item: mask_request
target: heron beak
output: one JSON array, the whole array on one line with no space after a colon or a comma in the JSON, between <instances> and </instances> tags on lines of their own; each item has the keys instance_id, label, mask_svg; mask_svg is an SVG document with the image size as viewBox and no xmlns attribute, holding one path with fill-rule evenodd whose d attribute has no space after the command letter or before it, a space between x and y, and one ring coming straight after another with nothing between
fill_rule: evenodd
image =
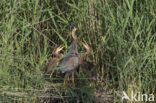
<instances>
[{"instance_id":1,"label":"heron beak","mask_svg":"<svg viewBox=\"0 0 156 103\"><path fill-rule=\"evenodd\" d=\"M65 46L63 45L59 46L58 48L62 50Z\"/></svg>"},{"instance_id":2,"label":"heron beak","mask_svg":"<svg viewBox=\"0 0 156 103\"><path fill-rule=\"evenodd\" d=\"M75 31L77 31L79 29L75 27L74 30Z\"/></svg>"},{"instance_id":3,"label":"heron beak","mask_svg":"<svg viewBox=\"0 0 156 103\"><path fill-rule=\"evenodd\" d=\"M89 48L89 46L85 40L82 40L85 42L80 41L80 42L85 48Z\"/></svg>"},{"instance_id":4,"label":"heron beak","mask_svg":"<svg viewBox=\"0 0 156 103\"><path fill-rule=\"evenodd\" d=\"M62 45L58 47L57 50L60 51L66 46Z\"/></svg>"},{"instance_id":5,"label":"heron beak","mask_svg":"<svg viewBox=\"0 0 156 103\"><path fill-rule=\"evenodd\" d=\"M80 41L81 44L84 45L85 45L84 42Z\"/></svg>"}]
</instances>

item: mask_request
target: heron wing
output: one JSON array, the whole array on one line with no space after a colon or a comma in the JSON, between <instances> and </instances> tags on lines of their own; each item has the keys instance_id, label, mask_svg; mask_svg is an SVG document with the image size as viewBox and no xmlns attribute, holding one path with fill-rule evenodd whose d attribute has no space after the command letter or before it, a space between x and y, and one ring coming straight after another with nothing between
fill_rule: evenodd
<instances>
[{"instance_id":1,"label":"heron wing","mask_svg":"<svg viewBox=\"0 0 156 103\"><path fill-rule=\"evenodd\" d=\"M72 56L68 57L63 59L65 60L61 60L63 61L58 65L61 66L60 69L61 72L63 73L75 70L77 68L78 64L78 57L76 56Z\"/></svg>"},{"instance_id":2,"label":"heron wing","mask_svg":"<svg viewBox=\"0 0 156 103\"><path fill-rule=\"evenodd\" d=\"M78 57L72 54L67 54L66 56L61 59L59 65L69 65L73 63L74 62L76 62L77 59L78 61ZM74 61L74 60L75 60L75 61Z\"/></svg>"}]
</instances>

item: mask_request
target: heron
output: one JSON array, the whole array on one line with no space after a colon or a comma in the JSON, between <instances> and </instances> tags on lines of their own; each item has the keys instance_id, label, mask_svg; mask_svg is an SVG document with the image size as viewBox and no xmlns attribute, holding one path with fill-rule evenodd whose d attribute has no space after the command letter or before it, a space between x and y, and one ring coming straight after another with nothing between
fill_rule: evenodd
<instances>
[{"instance_id":1,"label":"heron","mask_svg":"<svg viewBox=\"0 0 156 103\"><path fill-rule=\"evenodd\" d=\"M89 72L87 71L91 71L88 76L89 76L90 79L95 80L96 80L97 74L97 72L95 68L96 66L95 67L94 63L87 61L86 61L83 59L91 54L91 50L93 50L91 48L85 40L82 41L84 42L80 41L80 42L86 50L86 52L81 54L79 58L79 67L78 71L80 72L81 71L86 74Z\"/></svg>"},{"instance_id":2,"label":"heron","mask_svg":"<svg viewBox=\"0 0 156 103\"><path fill-rule=\"evenodd\" d=\"M83 41L85 42L80 41L80 42L84 47L87 51L85 53L81 54L81 56L79 58L79 64L82 64L83 62L84 57L88 56L89 55L91 51L91 47L89 46L85 40Z\"/></svg>"},{"instance_id":3,"label":"heron","mask_svg":"<svg viewBox=\"0 0 156 103\"><path fill-rule=\"evenodd\" d=\"M58 47L53 50L53 53L55 57L51 59L52 60L48 63L47 70L46 70L49 75L50 73L50 78L54 72L55 71L50 69L57 67L56 66L59 64L59 60L63 57L63 54L59 52L64 48L64 45L62 45Z\"/></svg>"},{"instance_id":4,"label":"heron","mask_svg":"<svg viewBox=\"0 0 156 103\"><path fill-rule=\"evenodd\" d=\"M71 30L72 38L72 40L73 38L72 43L67 54L60 62L60 65L59 63L61 73L65 73L65 77L64 84L66 83L66 79L69 79L69 76L72 75L72 80L71 78L73 85L74 83L74 72L76 69L77 67L78 69L79 61L78 55L77 44L77 37L75 33L77 29L75 25L73 23L71 26Z\"/></svg>"}]
</instances>

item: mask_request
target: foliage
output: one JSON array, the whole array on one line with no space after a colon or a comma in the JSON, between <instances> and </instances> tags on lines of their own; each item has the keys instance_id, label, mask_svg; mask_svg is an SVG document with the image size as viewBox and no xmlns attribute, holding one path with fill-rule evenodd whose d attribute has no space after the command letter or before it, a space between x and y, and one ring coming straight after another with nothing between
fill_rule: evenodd
<instances>
[{"instance_id":1,"label":"foliage","mask_svg":"<svg viewBox=\"0 0 156 103\"><path fill-rule=\"evenodd\" d=\"M128 93L133 90L150 94L156 92L156 66L156 15L156 0L42 0L1 0L0 5L0 76L0 101L12 102L13 100L18 101L35 102L35 98L30 99L32 100L19 99L12 97L12 100L6 96L1 95L3 91L25 92L30 89L43 89L46 81L41 79L43 72L43 68L51 58L53 49L59 45L63 44L66 45L66 50L63 52L66 53L71 42L70 27L71 23L75 23L78 27L77 35L79 40L85 39L89 43L92 48L91 55L86 59L96 65L97 75L98 80L95 87L100 85L104 88L108 89L113 88L115 94L117 91L125 91ZM105 85L99 84L103 82L104 78L108 79L109 83ZM82 87L80 92L89 95ZM79 44L79 46L79 52L85 52ZM78 96L81 100L85 99L79 93ZM114 102L118 102L118 99L114 99Z\"/></svg>"}]
</instances>

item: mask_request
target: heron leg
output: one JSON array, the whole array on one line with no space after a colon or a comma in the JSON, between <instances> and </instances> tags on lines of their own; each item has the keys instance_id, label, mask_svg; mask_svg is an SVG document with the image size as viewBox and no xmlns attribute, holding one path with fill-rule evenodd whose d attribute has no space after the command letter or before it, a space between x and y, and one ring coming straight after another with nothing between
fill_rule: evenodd
<instances>
[{"instance_id":1,"label":"heron leg","mask_svg":"<svg viewBox=\"0 0 156 103\"><path fill-rule=\"evenodd\" d=\"M75 84L74 81L74 72L73 70L71 79L73 84Z\"/></svg>"},{"instance_id":2,"label":"heron leg","mask_svg":"<svg viewBox=\"0 0 156 103\"><path fill-rule=\"evenodd\" d=\"M52 70L52 72L50 74L50 78L51 78L54 72L54 70Z\"/></svg>"},{"instance_id":3,"label":"heron leg","mask_svg":"<svg viewBox=\"0 0 156 103\"><path fill-rule=\"evenodd\" d=\"M79 70L79 75L82 71L82 65L80 65Z\"/></svg>"},{"instance_id":4,"label":"heron leg","mask_svg":"<svg viewBox=\"0 0 156 103\"><path fill-rule=\"evenodd\" d=\"M69 82L69 75L70 74L66 73L64 79L64 86L68 80Z\"/></svg>"},{"instance_id":5,"label":"heron leg","mask_svg":"<svg viewBox=\"0 0 156 103\"><path fill-rule=\"evenodd\" d=\"M65 77L64 82L64 86L68 80L69 82L69 77Z\"/></svg>"},{"instance_id":6,"label":"heron leg","mask_svg":"<svg viewBox=\"0 0 156 103\"><path fill-rule=\"evenodd\" d=\"M65 78L64 81L64 86L66 84L67 78Z\"/></svg>"}]
</instances>

